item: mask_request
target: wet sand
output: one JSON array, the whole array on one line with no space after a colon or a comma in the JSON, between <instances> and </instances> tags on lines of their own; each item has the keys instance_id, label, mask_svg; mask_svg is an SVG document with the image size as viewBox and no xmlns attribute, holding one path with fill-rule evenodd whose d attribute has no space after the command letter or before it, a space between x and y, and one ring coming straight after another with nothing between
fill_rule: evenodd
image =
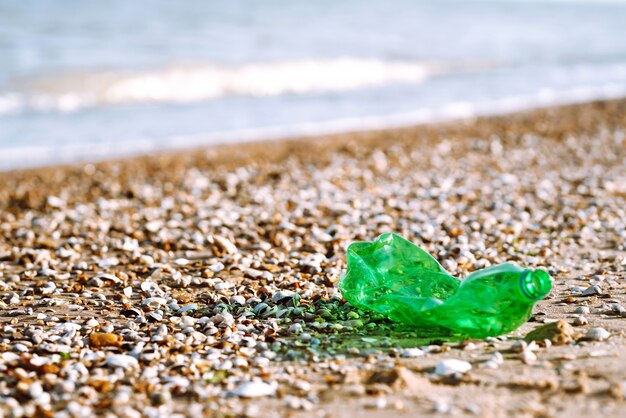
<instances>
[{"instance_id":1,"label":"wet sand","mask_svg":"<svg viewBox=\"0 0 626 418\"><path fill-rule=\"evenodd\" d=\"M0 327L0 415L33 416L107 416L432 416L619 416L626 413L625 325L626 317L626 99L401 129L219 147L109 162L0 173ZM506 261L550 271L555 279L554 291L536 307L532 320L511 334L489 340L444 342L440 338L401 328L375 315L351 308L342 301L335 285L345 266L345 247L354 240L371 240L387 230L397 232L428 250L452 273L463 276L472 271ZM568 324L534 342L522 341L531 330L561 320ZM436 365L451 358L468 362L472 369L444 376Z\"/></svg>"}]
</instances>

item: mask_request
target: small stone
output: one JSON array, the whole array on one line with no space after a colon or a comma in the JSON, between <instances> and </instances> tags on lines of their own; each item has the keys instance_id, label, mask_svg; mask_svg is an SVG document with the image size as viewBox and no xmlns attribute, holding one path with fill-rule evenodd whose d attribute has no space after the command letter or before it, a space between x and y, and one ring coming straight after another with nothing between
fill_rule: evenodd
<instances>
[{"instance_id":1,"label":"small stone","mask_svg":"<svg viewBox=\"0 0 626 418\"><path fill-rule=\"evenodd\" d=\"M155 262L153 257L149 255L143 255L138 259L139 264L146 266L150 266L154 264Z\"/></svg>"},{"instance_id":2,"label":"small stone","mask_svg":"<svg viewBox=\"0 0 626 418\"><path fill-rule=\"evenodd\" d=\"M133 308L129 309L123 310L119 313L123 316L128 317L137 317L142 315L142 313L140 310Z\"/></svg>"},{"instance_id":3,"label":"small stone","mask_svg":"<svg viewBox=\"0 0 626 418\"><path fill-rule=\"evenodd\" d=\"M44 390L40 382L35 381L30 384L29 389L28 391L31 398L35 400L40 399L40 397L44 394Z\"/></svg>"},{"instance_id":4,"label":"small stone","mask_svg":"<svg viewBox=\"0 0 626 418\"><path fill-rule=\"evenodd\" d=\"M288 330L290 333L297 334L301 334L303 331L302 325L298 323L295 323L291 325Z\"/></svg>"},{"instance_id":5,"label":"small stone","mask_svg":"<svg viewBox=\"0 0 626 418\"><path fill-rule=\"evenodd\" d=\"M554 322L543 325L535 329L526 335L525 340L527 342L535 341L542 342L545 340L549 340L556 345L562 345L568 343L581 337L576 333L570 324L562 320Z\"/></svg>"},{"instance_id":6,"label":"small stone","mask_svg":"<svg viewBox=\"0 0 626 418\"><path fill-rule=\"evenodd\" d=\"M158 391L160 392L156 392L151 395L151 401L152 405L157 406L164 405L171 401L171 394L167 391Z\"/></svg>"},{"instance_id":7,"label":"small stone","mask_svg":"<svg viewBox=\"0 0 626 418\"><path fill-rule=\"evenodd\" d=\"M589 307L585 306L578 306L574 311L574 313L579 314L589 314L590 312L590 311Z\"/></svg>"},{"instance_id":8,"label":"small stone","mask_svg":"<svg viewBox=\"0 0 626 418\"><path fill-rule=\"evenodd\" d=\"M499 368L499 366L503 364L504 360L503 356L500 352L496 352L491 355L491 357L480 365L483 368L491 369L495 369Z\"/></svg>"},{"instance_id":9,"label":"small stone","mask_svg":"<svg viewBox=\"0 0 626 418\"><path fill-rule=\"evenodd\" d=\"M440 376L448 376L458 374L463 374L467 372L472 369L471 364L465 361L460 360L456 359L446 359L441 361L436 365L434 373Z\"/></svg>"},{"instance_id":10,"label":"small stone","mask_svg":"<svg viewBox=\"0 0 626 418\"><path fill-rule=\"evenodd\" d=\"M588 320L585 316L581 315L575 318L574 317L573 324L577 326L587 325L589 321Z\"/></svg>"},{"instance_id":11,"label":"small stone","mask_svg":"<svg viewBox=\"0 0 626 418\"><path fill-rule=\"evenodd\" d=\"M153 312L149 312L146 316L147 319L152 322L160 322L163 320L163 316L160 312L154 311Z\"/></svg>"},{"instance_id":12,"label":"small stone","mask_svg":"<svg viewBox=\"0 0 626 418\"><path fill-rule=\"evenodd\" d=\"M224 237L217 235L211 235L208 237L208 241L216 246L220 254L234 254L238 253L238 249L231 241Z\"/></svg>"},{"instance_id":13,"label":"small stone","mask_svg":"<svg viewBox=\"0 0 626 418\"><path fill-rule=\"evenodd\" d=\"M120 368L125 369L133 367L138 365L138 361L133 357L129 355L121 354L113 354L108 356L105 360L105 365L114 368Z\"/></svg>"},{"instance_id":14,"label":"small stone","mask_svg":"<svg viewBox=\"0 0 626 418\"><path fill-rule=\"evenodd\" d=\"M167 302L165 298L155 297L150 297L152 298L147 298L143 300L142 299L141 305L144 306L148 306L153 308L157 308L166 304L166 302Z\"/></svg>"},{"instance_id":15,"label":"small stone","mask_svg":"<svg viewBox=\"0 0 626 418\"><path fill-rule=\"evenodd\" d=\"M230 302L231 304L235 304L243 306L246 304L246 298L240 295L234 295L230 297Z\"/></svg>"},{"instance_id":16,"label":"small stone","mask_svg":"<svg viewBox=\"0 0 626 418\"><path fill-rule=\"evenodd\" d=\"M386 398L381 396L378 396L372 400L367 402L364 406L367 408L372 409L383 409L387 407L388 402Z\"/></svg>"},{"instance_id":17,"label":"small stone","mask_svg":"<svg viewBox=\"0 0 626 418\"><path fill-rule=\"evenodd\" d=\"M403 350L400 354L400 356L404 358L411 358L420 357L424 355L425 353L421 349L417 348L411 348Z\"/></svg>"},{"instance_id":18,"label":"small stone","mask_svg":"<svg viewBox=\"0 0 626 418\"><path fill-rule=\"evenodd\" d=\"M603 293L602 292L601 288L597 285L592 285L584 290L581 294L583 296L590 296L595 295Z\"/></svg>"},{"instance_id":19,"label":"small stone","mask_svg":"<svg viewBox=\"0 0 626 418\"><path fill-rule=\"evenodd\" d=\"M189 264L190 262L191 261L185 258L178 258L173 261L174 263L175 264L179 266L185 266Z\"/></svg>"},{"instance_id":20,"label":"small stone","mask_svg":"<svg viewBox=\"0 0 626 418\"><path fill-rule=\"evenodd\" d=\"M528 345L525 341L521 340L518 340L514 342L511 347L511 351L515 353L520 353L524 351L528 346Z\"/></svg>"},{"instance_id":21,"label":"small stone","mask_svg":"<svg viewBox=\"0 0 626 418\"><path fill-rule=\"evenodd\" d=\"M89 337L89 341L91 346L97 348L111 346L118 346L122 343L123 339L120 335L115 334L111 333L92 333Z\"/></svg>"},{"instance_id":22,"label":"small stone","mask_svg":"<svg viewBox=\"0 0 626 418\"><path fill-rule=\"evenodd\" d=\"M536 355L531 350L527 348L519 354L519 359L525 364L530 364L534 363L537 359Z\"/></svg>"},{"instance_id":23,"label":"small stone","mask_svg":"<svg viewBox=\"0 0 626 418\"><path fill-rule=\"evenodd\" d=\"M177 312L180 314L186 313L190 311L198 309L198 305L194 303L193 304L189 304L185 305L179 309L178 310Z\"/></svg>"},{"instance_id":24,"label":"small stone","mask_svg":"<svg viewBox=\"0 0 626 418\"><path fill-rule=\"evenodd\" d=\"M403 367L397 367L392 369L385 369L374 372L368 378L366 382L369 385L385 385L386 388L390 388L394 390L409 389L412 393L425 392L432 389L431 384L429 380Z\"/></svg>"},{"instance_id":25,"label":"small stone","mask_svg":"<svg viewBox=\"0 0 626 418\"><path fill-rule=\"evenodd\" d=\"M5 352L0 355L0 357L4 362L9 363L16 361L18 361L20 358L21 357L17 354L10 352Z\"/></svg>"},{"instance_id":26,"label":"small stone","mask_svg":"<svg viewBox=\"0 0 626 418\"><path fill-rule=\"evenodd\" d=\"M54 196L48 196L47 201L48 206L52 207L53 208L63 208L66 204L65 200L61 198Z\"/></svg>"},{"instance_id":27,"label":"small stone","mask_svg":"<svg viewBox=\"0 0 626 418\"><path fill-rule=\"evenodd\" d=\"M603 341L609 338L611 334L610 333L610 332L605 329L600 327L595 327L597 328L592 328L588 330L584 337L585 340L594 341Z\"/></svg>"},{"instance_id":28,"label":"small stone","mask_svg":"<svg viewBox=\"0 0 626 418\"><path fill-rule=\"evenodd\" d=\"M297 306L301 299L300 295L294 292L286 290L281 290L277 292L272 296L272 302L289 306Z\"/></svg>"},{"instance_id":29,"label":"small stone","mask_svg":"<svg viewBox=\"0 0 626 418\"><path fill-rule=\"evenodd\" d=\"M13 351L20 352L25 353L23 352L28 352L28 348L26 345L19 343L13 345Z\"/></svg>"},{"instance_id":30,"label":"small stone","mask_svg":"<svg viewBox=\"0 0 626 418\"><path fill-rule=\"evenodd\" d=\"M103 273L94 277L95 280L99 280L108 281L113 283L116 284L121 282L121 280L117 277L111 274Z\"/></svg>"},{"instance_id":31,"label":"small stone","mask_svg":"<svg viewBox=\"0 0 626 418\"><path fill-rule=\"evenodd\" d=\"M455 410L454 406L447 400L443 399L439 399L434 402L433 408L433 412L439 414L445 415L449 415L453 413Z\"/></svg>"},{"instance_id":32,"label":"small stone","mask_svg":"<svg viewBox=\"0 0 626 418\"><path fill-rule=\"evenodd\" d=\"M271 385L263 382L257 381L249 381L241 384L235 389L230 393L235 396L247 398L260 397L271 396L276 393L276 385Z\"/></svg>"},{"instance_id":33,"label":"small stone","mask_svg":"<svg viewBox=\"0 0 626 418\"><path fill-rule=\"evenodd\" d=\"M613 314L623 317L626 317L626 308L624 308L621 304L617 303L613 303L610 307Z\"/></svg>"},{"instance_id":34,"label":"small stone","mask_svg":"<svg viewBox=\"0 0 626 418\"><path fill-rule=\"evenodd\" d=\"M64 344L50 343L41 343L38 347L40 350L51 353L68 353L72 351L70 346Z\"/></svg>"}]
</instances>

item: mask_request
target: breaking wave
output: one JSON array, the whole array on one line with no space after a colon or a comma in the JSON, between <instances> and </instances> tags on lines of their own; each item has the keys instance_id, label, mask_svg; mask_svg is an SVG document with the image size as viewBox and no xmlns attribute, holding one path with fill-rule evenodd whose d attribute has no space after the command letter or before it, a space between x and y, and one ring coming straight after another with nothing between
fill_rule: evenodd
<instances>
[{"instance_id":1,"label":"breaking wave","mask_svg":"<svg viewBox=\"0 0 626 418\"><path fill-rule=\"evenodd\" d=\"M228 96L275 96L287 94L307 94L353 90L358 88L396 83L419 83L436 75L457 70L434 63L402 61L387 61L372 59L342 58L338 59L294 61L250 64L237 67L199 66L178 66L151 71L137 72L120 71L64 74L16 82L16 89L0 95L0 114L17 112L25 110L69 112L88 107L112 105L146 103L186 103L213 99ZM472 69L470 65L463 69Z\"/></svg>"}]
</instances>

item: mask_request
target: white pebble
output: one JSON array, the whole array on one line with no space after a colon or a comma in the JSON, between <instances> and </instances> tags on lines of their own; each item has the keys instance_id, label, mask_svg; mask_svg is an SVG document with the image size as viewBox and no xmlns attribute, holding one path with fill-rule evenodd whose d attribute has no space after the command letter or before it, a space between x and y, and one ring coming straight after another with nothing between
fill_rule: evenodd
<instances>
[{"instance_id":1,"label":"white pebble","mask_svg":"<svg viewBox=\"0 0 626 418\"><path fill-rule=\"evenodd\" d=\"M465 361L456 359L446 359L437 363L435 370L435 374L441 376L447 376L457 374L462 374L467 372L472 369L471 364Z\"/></svg>"},{"instance_id":2,"label":"white pebble","mask_svg":"<svg viewBox=\"0 0 626 418\"><path fill-rule=\"evenodd\" d=\"M299 334L303 332L303 330L302 325L298 323L295 323L291 325L288 330L290 333Z\"/></svg>"},{"instance_id":3,"label":"white pebble","mask_svg":"<svg viewBox=\"0 0 626 418\"><path fill-rule=\"evenodd\" d=\"M133 357L129 355L121 354L114 354L108 356L105 360L105 364L110 367L117 368L121 368L126 369L138 365L138 361Z\"/></svg>"},{"instance_id":4,"label":"white pebble","mask_svg":"<svg viewBox=\"0 0 626 418\"><path fill-rule=\"evenodd\" d=\"M165 298L155 297L151 297L153 298L148 298L143 300L141 303L143 306L158 307L159 307L166 304L166 302L167 302Z\"/></svg>"},{"instance_id":5,"label":"white pebble","mask_svg":"<svg viewBox=\"0 0 626 418\"><path fill-rule=\"evenodd\" d=\"M590 311L589 307L585 306L578 306L574 311L574 313L579 314L589 314L590 312Z\"/></svg>"},{"instance_id":6,"label":"white pebble","mask_svg":"<svg viewBox=\"0 0 626 418\"><path fill-rule=\"evenodd\" d=\"M408 348L410 349L406 349L401 352L400 356L404 358L412 358L424 356L425 352L418 348Z\"/></svg>"},{"instance_id":7,"label":"white pebble","mask_svg":"<svg viewBox=\"0 0 626 418\"><path fill-rule=\"evenodd\" d=\"M595 328L593 328L589 329L585 335L585 339L593 341L603 341L609 338L611 334L606 329L599 327Z\"/></svg>"},{"instance_id":8,"label":"white pebble","mask_svg":"<svg viewBox=\"0 0 626 418\"><path fill-rule=\"evenodd\" d=\"M596 295L602 293L602 291L600 287L596 285L592 285L584 290L582 293L583 296L587 296Z\"/></svg>"},{"instance_id":9,"label":"white pebble","mask_svg":"<svg viewBox=\"0 0 626 418\"><path fill-rule=\"evenodd\" d=\"M263 382L257 381L249 381L241 384L235 389L231 393L235 396L249 398L256 397L260 397L271 396L275 394L276 390L276 384L271 385Z\"/></svg>"}]
</instances>

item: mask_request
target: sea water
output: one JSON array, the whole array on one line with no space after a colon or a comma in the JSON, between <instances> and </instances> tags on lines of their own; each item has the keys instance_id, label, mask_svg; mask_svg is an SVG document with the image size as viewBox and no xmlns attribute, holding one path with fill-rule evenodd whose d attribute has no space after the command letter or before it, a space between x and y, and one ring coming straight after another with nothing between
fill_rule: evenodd
<instances>
[{"instance_id":1,"label":"sea water","mask_svg":"<svg viewBox=\"0 0 626 418\"><path fill-rule=\"evenodd\" d=\"M223 0L173 1L161 0L105 1L41 0L19 1L0 0L0 170L107 158L226 142L381 128L510 111L533 107L626 96L626 0Z\"/></svg>"}]
</instances>

